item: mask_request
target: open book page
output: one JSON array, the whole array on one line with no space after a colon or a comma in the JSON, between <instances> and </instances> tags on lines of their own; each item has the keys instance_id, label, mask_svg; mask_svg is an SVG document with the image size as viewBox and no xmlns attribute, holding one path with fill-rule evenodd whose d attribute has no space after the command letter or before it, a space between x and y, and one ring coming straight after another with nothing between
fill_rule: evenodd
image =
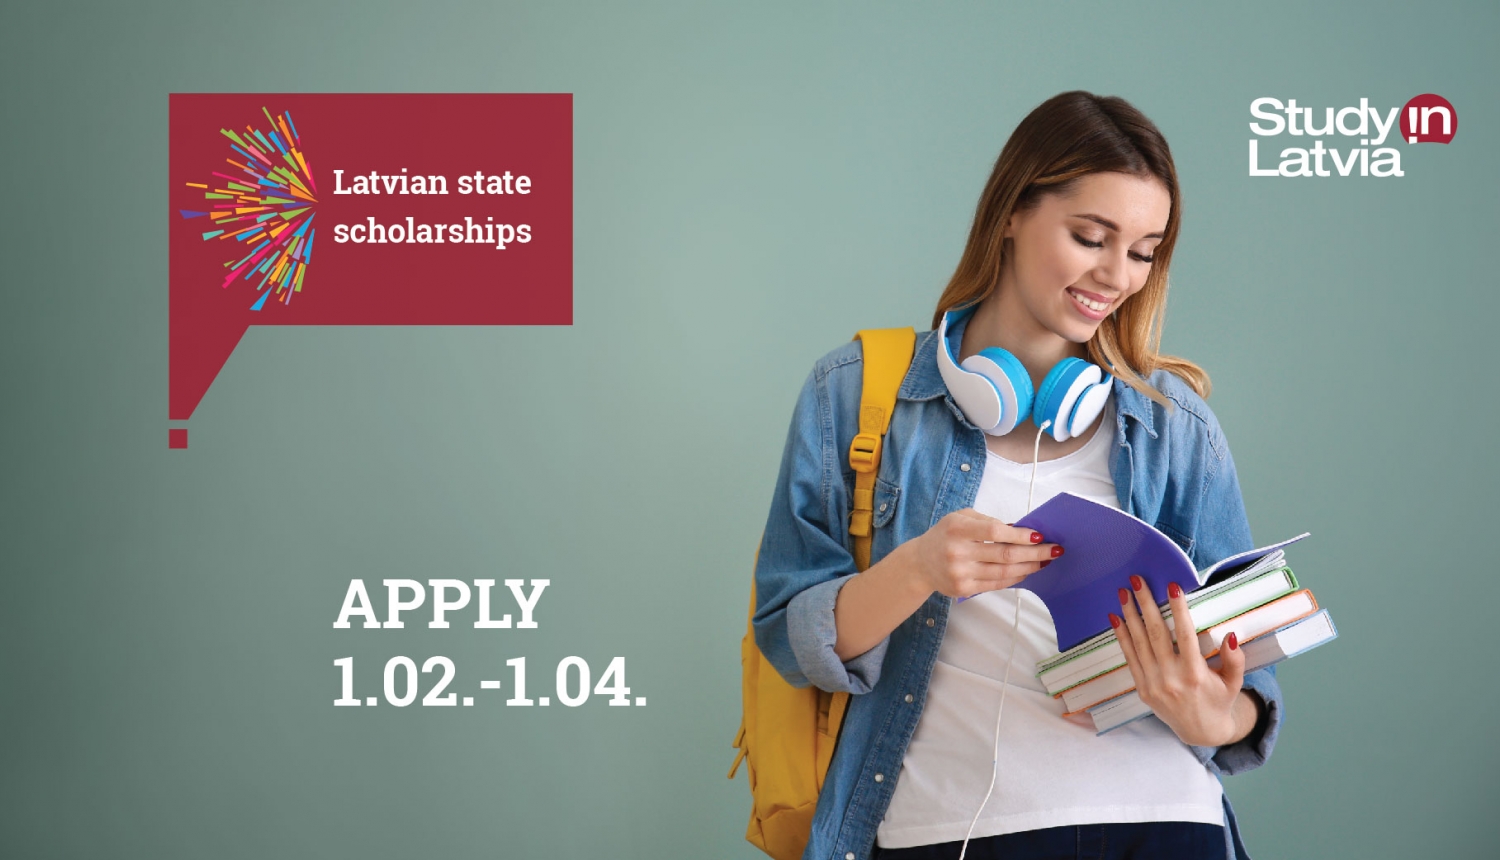
<instances>
[{"instance_id":1,"label":"open book page","mask_svg":"<svg viewBox=\"0 0 1500 860\"><path fill-rule=\"evenodd\" d=\"M1219 569L1248 563L1307 535L1227 558L1199 574L1185 551L1168 536L1143 521L1124 512L1065 492L1058 494L1019 520L1015 525L1040 532L1047 542L1063 545L1066 554L1013 587L1029 589L1042 600L1051 614L1056 631L1059 651L1064 652L1109 629L1108 614L1119 610L1117 589L1128 586L1131 574L1143 576L1155 598L1165 601L1169 583L1175 582L1187 592L1195 591Z\"/></svg>"}]
</instances>

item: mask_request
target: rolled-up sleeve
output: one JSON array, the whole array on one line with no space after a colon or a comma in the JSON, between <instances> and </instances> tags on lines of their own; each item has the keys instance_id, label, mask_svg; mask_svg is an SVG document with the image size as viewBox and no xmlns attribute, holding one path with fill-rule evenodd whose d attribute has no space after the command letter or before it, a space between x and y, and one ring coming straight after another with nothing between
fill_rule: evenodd
<instances>
[{"instance_id":1,"label":"rolled-up sleeve","mask_svg":"<svg viewBox=\"0 0 1500 860\"><path fill-rule=\"evenodd\" d=\"M805 382L795 408L755 569L757 607L752 620L757 647L788 682L797 687L815 686L832 692L867 693L875 686L889 642L888 636L869 651L843 662L833 650L837 637L834 610L840 588L858 572L844 538L845 486L835 446L834 422L825 377L816 367Z\"/></svg>"},{"instance_id":2,"label":"rolled-up sleeve","mask_svg":"<svg viewBox=\"0 0 1500 860\"><path fill-rule=\"evenodd\" d=\"M1281 725L1282 696L1275 674L1275 664L1245 674L1242 689L1259 698L1264 705L1263 712L1256 725L1246 737L1233 744L1215 747L1193 747L1195 754L1206 765L1211 764L1220 774L1229 775L1245 772L1260 766L1268 760Z\"/></svg>"},{"instance_id":3,"label":"rolled-up sleeve","mask_svg":"<svg viewBox=\"0 0 1500 860\"><path fill-rule=\"evenodd\" d=\"M839 661L834 649L837 638L834 610L838 592L848 580L858 574L849 574L808 587L793 597L787 608L787 629L791 647L798 664L808 681L821 689L857 693L869 692L878 680L884 656L889 644L889 635L868 651L847 661Z\"/></svg>"}]
</instances>

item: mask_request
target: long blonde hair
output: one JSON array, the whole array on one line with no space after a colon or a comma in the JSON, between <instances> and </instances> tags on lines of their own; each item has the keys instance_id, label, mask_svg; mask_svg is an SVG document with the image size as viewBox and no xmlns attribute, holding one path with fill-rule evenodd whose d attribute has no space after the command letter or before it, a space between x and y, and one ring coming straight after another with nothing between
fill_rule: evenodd
<instances>
[{"instance_id":1,"label":"long blonde hair","mask_svg":"<svg viewBox=\"0 0 1500 860\"><path fill-rule=\"evenodd\" d=\"M1160 180L1169 192L1171 204L1165 234L1152 253L1153 260L1145 285L1103 320L1087 345L1090 361L1112 371L1122 382L1163 405L1168 401L1145 379L1158 368L1177 374L1203 398L1211 388L1208 374L1191 360L1159 353L1168 287L1168 268L1179 229L1182 208L1176 171L1166 139L1152 122L1123 98L1098 96L1081 90L1061 93L1040 104L1021 121L1002 149L979 201L968 241L955 271L939 299L932 324L935 329L947 311L983 300L997 287L1006 245L1002 233L1011 213L1029 211L1046 194L1066 194L1080 177L1098 172L1118 172Z\"/></svg>"}]
</instances>

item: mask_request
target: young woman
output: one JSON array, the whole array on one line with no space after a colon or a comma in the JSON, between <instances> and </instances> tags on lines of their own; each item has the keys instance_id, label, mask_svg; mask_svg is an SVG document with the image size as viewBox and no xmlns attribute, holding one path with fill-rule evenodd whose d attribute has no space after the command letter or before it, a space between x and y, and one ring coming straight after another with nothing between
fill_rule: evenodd
<instances>
[{"instance_id":1,"label":"young woman","mask_svg":"<svg viewBox=\"0 0 1500 860\"><path fill-rule=\"evenodd\" d=\"M857 428L862 375L860 342L846 344L817 361L797 402L756 570L758 604L753 621L758 647L790 683L852 693L804 856L816 860L1102 857L1247 858L1219 777L1256 768L1269 757L1281 720L1281 694L1272 668L1243 673L1244 655L1229 641L1217 672L1195 648L1176 650L1156 606L1166 596L1177 619L1191 620L1182 594L1152 595L1137 577L1121 590L1121 613L1111 616L1141 696L1156 714L1098 737L1087 720L1070 719L1034 678L1035 663L1058 652L1050 615L1033 593L1012 587L1067 550L1010 523L1063 490L1123 509L1174 537L1200 569L1253 546L1232 458L1214 415L1205 404L1208 376L1192 362L1158 353L1170 258L1180 228L1181 200L1169 147L1155 126L1127 102L1075 90L1047 100L1025 118L1005 145L984 190L962 259L936 307L933 330L919 335L885 442L875 491L872 566L857 574L848 529L853 483L847 452ZM1043 433L1035 420L997 429L949 367L997 346L1010 354L1017 388L1041 392L1059 362L1088 361L1109 374L1090 403L1098 418L1062 409Z\"/></svg>"}]
</instances>

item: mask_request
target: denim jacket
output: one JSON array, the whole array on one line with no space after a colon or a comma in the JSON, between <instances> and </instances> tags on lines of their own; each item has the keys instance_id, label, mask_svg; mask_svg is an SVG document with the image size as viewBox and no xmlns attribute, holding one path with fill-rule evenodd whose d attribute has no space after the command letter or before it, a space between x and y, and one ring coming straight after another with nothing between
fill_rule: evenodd
<instances>
[{"instance_id":1,"label":"denim jacket","mask_svg":"<svg viewBox=\"0 0 1500 860\"><path fill-rule=\"evenodd\" d=\"M797 400L755 572L758 601L752 623L758 648L791 685L852 693L816 811L804 860L863 860L869 858L922 710L953 600L936 592L877 646L845 662L836 657L834 610L838 590L857 573L847 528L854 484L847 453L857 429L862 382L862 344L853 340L817 361ZM1174 538L1200 570L1229 555L1254 548L1230 451L1212 411L1180 378L1158 370L1149 381L1175 405L1168 410L1120 382L1114 382L1115 426L1097 431L1113 433L1109 463L1122 509ZM871 565L901 544L925 532L947 513L973 505L986 460L984 434L961 414L941 378L936 359L937 331L919 334L912 364L902 383L876 478ZM1264 715L1248 737L1230 746L1190 748L1216 777L1254 769L1269 758L1282 720L1282 697L1272 666L1245 674L1244 685L1265 703ZM1227 795L1224 802L1227 857L1248 860ZM957 355L967 318L948 330Z\"/></svg>"}]
</instances>

